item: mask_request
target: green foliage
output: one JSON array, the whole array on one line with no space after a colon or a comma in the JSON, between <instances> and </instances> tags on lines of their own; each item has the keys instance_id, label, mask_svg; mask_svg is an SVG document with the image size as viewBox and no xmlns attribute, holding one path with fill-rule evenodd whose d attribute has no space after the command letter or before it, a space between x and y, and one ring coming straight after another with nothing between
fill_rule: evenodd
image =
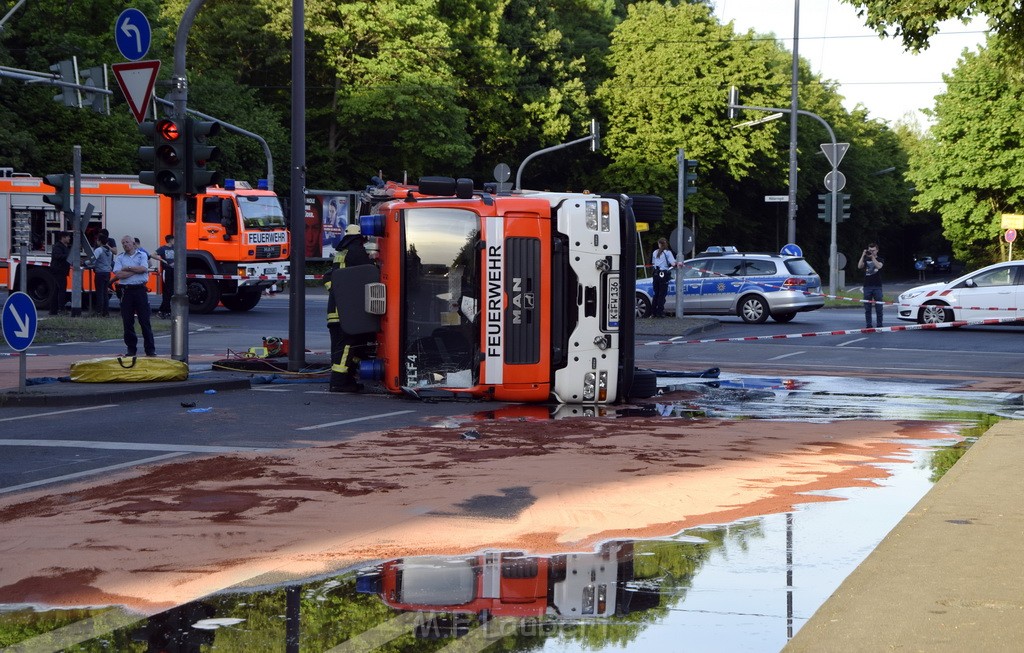
<instances>
[{"instance_id":1,"label":"green foliage","mask_svg":"<svg viewBox=\"0 0 1024 653\"><path fill-rule=\"evenodd\" d=\"M1008 37L1018 47L1024 43L1024 17L1020 10L1020 3L1016 0L843 0L858 9L858 15L865 19L865 24L884 36L892 36L901 38L906 49L916 52L927 48L931 38L938 33L938 24L946 20L959 19L966 23L976 16L982 15L987 17L989 26L992 31Z\"/></svg>"},{"instance_id":2,"label":"green foliage","mask_svg":"<svg viewBox=\"0 0 1024 653\"><path fill-rule=\"evenodd\" d=\"M1024 79L1014 66L1004 65L1005 50L1001 39L992 36L981 52L965 54L947 79L947 91L936 98L935 123L908 175L919 191L916 200L919 208L940 214L946 238L954 244L954 255L972 267L985 265L1005 257L1000 226L1001 213L1024 213L1024 149L1020 146L1024 132L1018 99L1024 90Z\"/></svg>"},{"instance_id":3,"label":"green foliage","mask_svg":"<svg viewBox=\"0 0 1024 653\"><path fill-rule=\"evenodd\" d=\"M784 193L788 183L788 119L740 129L725 114L726 90L736 84L745 105L789 107L792 56L778 39L717 24L708 2L614 2L610 0L420 0L383 2L310 0L306 4L306 186L321 188L361 188L372 174L415 180L421 174L447 174L487 180L498 161L513 168L535 151L585 136L592 117L602 124L603 150L594 155L581 146L535 158L524 172L524 185L540 188L655 193L666 198L666 220L652 226L652 236L666 235L675 224L677 150L700 162L698 192L686 200L687 224L696 217L699 244L731 244L749 250L777 250L785 205L765 206L763 195ZM188 106L266 139L274 162L276 192L287 197L291 182L291 3L280 0L225 0L204 5L195 17L187 42ZM842 166L853 198L853 220L840 226L839 241L855 251L864 232L883 243L919 242L935 232L936 211L913 216L903 176L914 137L897 134L862 111L846 112L834 83L818 78L802 60L799 66L800 106L825 118L852 147ZM71 145L82 143L85 172L137 174L136 151L142 140L117 88L108 117L54 103L52 86L0 83L0 164L40 175L69 169ZM120 59L109 31L122 6L90 0L70 6L56 0L42 0L23 6L0 35L0 63L39 71L75 52L82 67ZM818 147L829 138L817 121L803 116L799 118L798 241L819 269L827 266L828 226L816 220L815 200L828 167ZM179 23L189 0L145 1L136 6L149 16L155 36L149 57L163 61L156 94L167 95ZM267 155L254 139L224 130L214 139L222 154L213 166L225 176L252 181L267 176ZM745 111L740 121L763 117L763 111ZM895 174L873 177L875 171L895 167Z\"/></svg>"}]
</instances>

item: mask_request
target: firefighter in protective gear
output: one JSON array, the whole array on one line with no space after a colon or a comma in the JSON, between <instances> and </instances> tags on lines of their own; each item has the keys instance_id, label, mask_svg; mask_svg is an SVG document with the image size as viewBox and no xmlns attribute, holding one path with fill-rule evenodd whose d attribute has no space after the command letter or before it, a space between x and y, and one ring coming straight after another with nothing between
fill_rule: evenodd
<instances>
[{"instance_id":1,"label":"firefighter in protective gear","mask_svg":"<svg viewBox=\"0 0 1024 653\"><path fill-rule=\"evenodd\" d=\"M344 333L341 329L339 311L348 308L337 306L331 289L334 273L338 269L373 263L365 248L364 240L358 224L351 224L346 228L344 236L337 246L331 271L326 275L325 283L328 293L327 322L331 345L331 370L329 392L358 392L363 388L358 382L358 359L355 354L355 348L364 343L365 338Z\"/></svg>"}]
</instances>

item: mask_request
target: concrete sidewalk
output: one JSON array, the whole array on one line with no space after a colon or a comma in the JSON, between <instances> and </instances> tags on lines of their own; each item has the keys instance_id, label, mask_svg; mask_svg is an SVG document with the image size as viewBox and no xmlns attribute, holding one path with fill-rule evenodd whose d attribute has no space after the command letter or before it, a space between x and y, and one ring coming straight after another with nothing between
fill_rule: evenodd
<instances>
[{"instance_id":1,"label":"concrete sidewalk","mask_svg":"<svg viewBox=\"0 0 1024 653\"><path fill-rule=\"evenodd\" d=\"M992 427L923 498L825 602L785 648L784 653L907 651L935 653L972 651L995 652L1024 650L1024 568L1019 557L1024 535L1024 474L1024 423L1005 420Z\"/></svg>"}]
</instances>

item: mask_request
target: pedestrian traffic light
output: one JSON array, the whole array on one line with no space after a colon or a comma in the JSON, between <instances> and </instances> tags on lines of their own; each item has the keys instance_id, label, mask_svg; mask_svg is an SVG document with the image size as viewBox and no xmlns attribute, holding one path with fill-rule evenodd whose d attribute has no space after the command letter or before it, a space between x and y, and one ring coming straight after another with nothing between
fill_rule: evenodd
<instances>
[{"instance_id":1,"label":"pedestrian traffic light","mask_svg":"<svg viewBox=\"0 0 1024 653\"><path fill-rule=\"evenodd\" d=\"M63 82L74 85L78 85L77 66L76 62L73 58L72 60L64 60L54 65L50 65L50 71L54 73L54 81ZM62 102L67 106L72 107L79 107L80 103L77 89L73 86L59 85L60 91L54 98L55 101Z\"/></svg>"},{"instance_id":2,"label":"pedestrian traffic light","mask_svg":"<svg viewBox=\"0 0 1024 653\"><path fill-rule=\"evenodd\" d=\"M822 220L826 222L831 222L831 194L818 194L818 219Z\"/></svg>"},{"instance_id":3,"label":"pedestrian traffic light","mask_svg":"<svg viewBox=\"0 0 1024 653\"><path fill-rule=\"evenodd\" d=\"M207 164L219 156L219 148L206 142L207 137L216 135L220 129L219 122L190 119L187 122L187 149L186 154L187 176L187 191L191 194L200 194L205 192L208 186L218 184L221 179L220 173L216 171L207 169Z\"/></svg>"},{"instance_id":4,"label":"pedestrian traffic light","mask_svg":"<svg viewBox=\"0 0 1024 653\"><path fill-rule=\"evenodd\" d=\"M43 196L43 201L54 206L58 212L69 212L72 210L70 193L71 175L65 174L53 174L44 176L44 182L48 185L55 187L55 194L48 194Z\"/></svg>"},{"instance_id":5,"label":"pedestrian traffic light","mask_svg":"<svg viewBox=\"0 0 1024 653\"><path fill-rule=\"evenodd\" d=\"M851 217L850 210L851 212L851 195L841 193L838 198L839 210L839 222L847 220Z\"/></svg>"},{"instance_id":6,"label":"pedestrian traffic light","mask_svg":"<svg viewBox=\"0 0 1024 653\"><path fill-rule=\"evenodd\" d=\"M95 89L108 90L106 71L106 66L104 64L83 70L80 74L83 85ZM107 100L108 94L95 91L84 91L84 103L91 107L97 113L109 113Z\"/></svg>"},{"instance_id":7,"label":"pedestrian traffic light","mask_svg":"<svg viewBox=\"0 0 1024 653\"><path fill-rule=\"evenodd\" d=\"M685 166L684 185L685 195L689 196L697 192L697 172L698 160L685 160Z\"/></svg>"},{"instance_id":8,"label":"pedestrian traffic light","mask_svg":"<svg viewBox=\"0 0 1024 653\"><path fill-rule=\"evenodd\" d=\"M149 163L153 164L153 170L140 172L139 179L141 183L153 186L156 193L166 195L174 195L186 192L185 184L186 170L186 140L184 132L177 121L165 118L155 122L144 122L139 125L140 131L149 138L152 145L140 147L138 154L144 164Z\"/></svg>"}]
</instances>

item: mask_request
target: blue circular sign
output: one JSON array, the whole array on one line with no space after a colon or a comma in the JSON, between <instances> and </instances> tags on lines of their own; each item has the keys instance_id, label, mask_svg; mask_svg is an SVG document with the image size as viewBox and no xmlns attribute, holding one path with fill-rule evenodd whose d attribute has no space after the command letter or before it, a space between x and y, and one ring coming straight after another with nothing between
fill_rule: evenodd
<instances>
[{"instance_id":1,"label":"blue circular sign","mask_svg":"<svg viewBox=\"0 0 1024 653\"><path fill-rule=\"evenodd\" d=\"M20 292L15 292L10 294L4 304L2 312L2 332L4 338L13 351L23 351L29 347L35 338L38 324L37 312L33 301L27 294Z\"/></svg>"},{"instance_id":2,"label":"blue circular sign","mask_svg":"<svg viewBox=\"0 0 1024 653\"><path fill-rule=\"evenodd\" d=\"M781 255L794 256L803 256L802 249L798 245L790 243L785 245L781 250Z\"/></svg>"},{"instance_id":3,"label":"blue circular sign","mask_svg":"<svg viewBox=\"0 0 1024 653\"><path fill-rule=\"evenodd\" d=\"M150 25L148 20L140 10L134 8L124 9L115 22L115 41L120 54L130 61L136 61L144 57L150 48L152 34Z\"/></svg>"}]
</instances>

